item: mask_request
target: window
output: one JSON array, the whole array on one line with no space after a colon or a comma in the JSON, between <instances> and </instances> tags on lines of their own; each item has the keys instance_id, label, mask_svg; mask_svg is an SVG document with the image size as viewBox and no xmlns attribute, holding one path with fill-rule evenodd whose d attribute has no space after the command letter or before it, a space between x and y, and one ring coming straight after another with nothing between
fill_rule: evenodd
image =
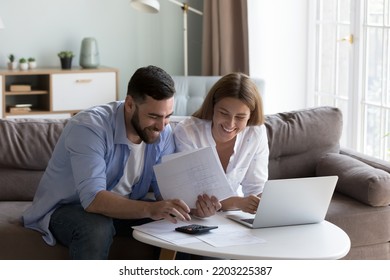
<instances>
[{"instance_id":1,"label":"window","mask_svg":"<svg viewBox=\"0 0 390 280\"><path fill-rule=\"evenodd\" d=\"M310 40L314 45L309 68L314 70L311 78L313 82L309 84L309 92L313 98L316 106L327 105L339 107L343 111L344 119L344 129L341 144L369 155L384 159L389 161L390 137L386 135L390 132L390 48L389 37L390 23L390 0L317 0L311 8L313 31Z\"/></svg>"},{"instance_id":2,"label":"window","mask_svg":"<svg viewBox=\"0 0 390 280\"><path fill-rule=\"evenodd\" d=\"M368 154L380 157L389 160L389 147L390 139L386 136L390 131L389 121L390 105L389 93L390 89L389 79L390 81L389 60L390 49L389 42L389 0L384 0L380 1L376 0L365 0L364 36L365 52L363 59L363 82L362 111L364 123L362 134L363 136L363 151Z\"/></svg>"}]
</instances>

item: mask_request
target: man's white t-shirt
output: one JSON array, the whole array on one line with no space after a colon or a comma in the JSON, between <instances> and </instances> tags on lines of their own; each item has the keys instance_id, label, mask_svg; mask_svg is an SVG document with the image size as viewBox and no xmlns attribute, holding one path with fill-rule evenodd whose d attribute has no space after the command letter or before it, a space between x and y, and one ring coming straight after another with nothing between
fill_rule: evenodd
<instances>
[{"instance_id":1,"label":"man's white t-shirt","mask_svg":"<svg viewBox=\"0 0 390 280\"><path fill-rule=\"evenodd\" d=\"M128 145L130 150L130 154L125 167L124 172L122 177L116 186L111 191L124 196L130 194L132 191L132 186L138 182L140 178L143 171L144 161L144 157L146 145L143 141L139 144L135 144L129 141Z\"/></svg>"}]
</instances>

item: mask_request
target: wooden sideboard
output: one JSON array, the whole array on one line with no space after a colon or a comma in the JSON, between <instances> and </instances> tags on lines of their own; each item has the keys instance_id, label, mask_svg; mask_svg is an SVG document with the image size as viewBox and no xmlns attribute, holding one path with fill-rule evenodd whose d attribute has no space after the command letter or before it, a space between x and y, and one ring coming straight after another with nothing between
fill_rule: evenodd
<instances>
[{"instance_id":1,"label":"wooden sideboard","mask_svg":"<svg viewBox=\"0 0 390 280\"><path fill-rule=\"evenodd\" d=\"M53 68L47 68L27 70L0 70L0 83L1 87L0 114L0 118L66 118L71 116L79 111L93 106L110 102L118 99L118 70L113 68L105 67L101 67L94 69L77 69L65 70Z\"/></svg>"}]
</instances>

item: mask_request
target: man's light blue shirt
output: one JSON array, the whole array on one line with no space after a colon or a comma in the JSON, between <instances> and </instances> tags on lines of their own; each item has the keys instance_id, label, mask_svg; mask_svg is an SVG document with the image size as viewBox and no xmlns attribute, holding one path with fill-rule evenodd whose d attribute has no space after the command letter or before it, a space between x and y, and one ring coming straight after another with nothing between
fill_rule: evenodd
<instances>
[{"instance_id":1,"label":"man's light blue shirt","mask_svg":"<svg viewBox=\"0 0 390 280\"><path fill-rule=\"evenodd\" d=\"M80 203L86 209L92 201L98 192L104 190L112 190L122 177L125 166L130 153L126 132L123 100L95 107L79 113L69 120L60 137L44 174L40 182L31 207L27 209L23 216L25 227L35 229L42 233L45 241L53 246L56 242L49 229L50 216L56 208L62 204L72 204ZM160 139L155 143L146 145L143 172L138 183L133 186L129 199L142 200L152 187L156 196L160 195L152 167L161 161L161 157L166 154L171 154L175 150L171 127L168 125L160 135Z\"/></svg>"}]
</instances>

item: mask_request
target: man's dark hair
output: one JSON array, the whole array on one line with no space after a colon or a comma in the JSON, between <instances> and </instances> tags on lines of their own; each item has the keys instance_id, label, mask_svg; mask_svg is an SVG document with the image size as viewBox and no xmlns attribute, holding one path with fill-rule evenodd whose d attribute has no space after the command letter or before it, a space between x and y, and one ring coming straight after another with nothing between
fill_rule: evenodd
<instances>
[{"instance_id":1,"label":"man's dark hair","mask_svg":"<svg viewBox=\"0 0 390 280\"><path fill-rule=\"evenodd\" d=\"M149 96L156 100L162 100L170 98L174 95L175 91L174 82L171 76L162 69L158 67L150 65L150 66L140 68L134 73L129 82L128 85L127 95L132 96L135 101L141 103L146 99L146 96Z\"/></svg>"}]
</instances>

